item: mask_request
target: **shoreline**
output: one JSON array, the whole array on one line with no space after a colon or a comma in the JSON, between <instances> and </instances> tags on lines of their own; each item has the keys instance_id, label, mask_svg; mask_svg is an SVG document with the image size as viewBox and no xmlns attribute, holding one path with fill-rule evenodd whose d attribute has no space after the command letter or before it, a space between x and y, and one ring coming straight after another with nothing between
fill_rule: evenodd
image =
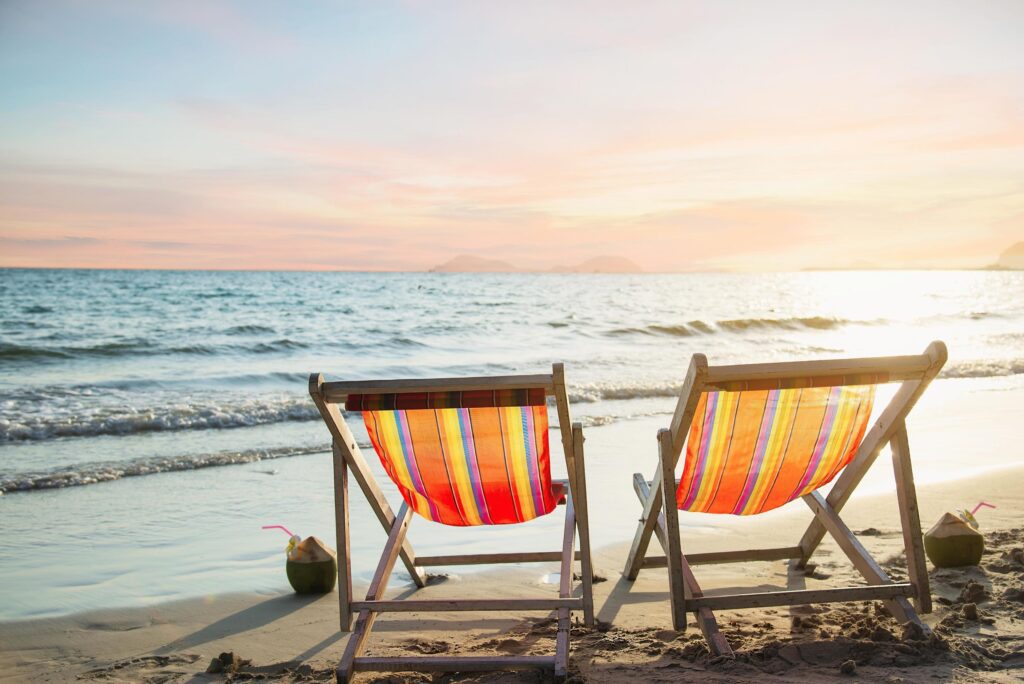
<instances>
[{"instance_id":1,"label":"shoreline","mask_svg":"<svg viewBox=\"0 0 1024 684\"><path fill-rule=\"evenodd\" d=\"M331 670L339 657L347 637L337 631L337 593L307 599L283 592L222 594L134 608L96 610L57 617L0 622L0 674L17 680L46 681L73 677L134 680L146 673L188 677L204 672L209 659L226 650L251 659L262 674L288 679L304 664L313 673ZM606 580L595 583L595 605L599 620L612 625L609 632L574 635L572 663L591 681L612 681L630 667L634 676L647 676L655 664L626 642L671 632L665 570L644 570L634 584L620 577L628 541L600 547L594 554L595 572ZM383 617L370 642L370 652L462 652L469 645L503 652L525 642L544 644L544 622L534 614L507 614L496 620L483 614L465 614ZM981 515L982 531L994 539L1019 533L1024 507L1019 495L1024 466L957 481L925 484L917 490L925 530L944 512L984 499L999 506ZM811 513L784 512L765 519L750 518L731 525L727 535L715 524L687 528L682 539L685 551L696 552L786 544L798 537ZM550 594L554 587L541 581L541 575L557 569L555 564L538 564L530 568L520 567L455 575L417 592L424 598ZM861 539L879 562L892 564L902 552L895 498L882 493L852 498L843 515L853 530L876 529ZM696 571L704 589L785 587L788 580L785 562L702 566ZM721 611L723 631L738 631L741 652L755 623L768 625L776 638L801 610ZM810 587L858 583L850 565L830 541L814 555L815 571L803 580ZM1021 654L1020 667L1024 667L1024 620L1000 618L993 628L980 624L973 638L984 640L997 634ZM974 577L984 569L933 571L933 596L949 598L948 576ZM617 652L594 646L613 633L626 644ZM921 617L934 628L950 613L938 603L934 614ZM673 636L666 644L684 638L688 648L700 650L692 623L685 637ZM389 594L408 595L410 584L396 575ZM716 672L698 657L692 666L708 676ZM1024 580L1024 565L1009 574L1011 581ZM720 674L742 682L747 675L738 671ZM837 674L834 662L819 673ZM366 590L357 577L355 593ZM807 663L792 666L806 673ZM1016 668L1009 676L1024 674Z\"/></svg>"}]
</instances>

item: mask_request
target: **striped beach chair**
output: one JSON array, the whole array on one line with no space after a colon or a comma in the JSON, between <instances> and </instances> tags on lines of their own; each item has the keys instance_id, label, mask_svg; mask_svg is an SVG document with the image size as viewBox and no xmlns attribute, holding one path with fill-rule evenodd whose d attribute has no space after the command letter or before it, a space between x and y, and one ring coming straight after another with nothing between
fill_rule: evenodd
<instances>
[{"instance_id":1,"label":"striped beach chair","mask_svg":"<svg viewBox=\"0 0 1024 684\"><path fill-rule=\"evenodd\" d=\"M349 681L355 671L458 671L524 669L549 669L558 678L566 677L571 610L582 610L586 625L594 625L592 579L581 424L571 422L562 364L554 364L551 374L490 377L341 382L325 382L321 374L311 375L308 389L333 438L336 525L338 550L340 629L352 632L337 671L337 681ZM557 617L556 647L554 656L450 657L365 657L361 654L377 616L385 612L475 611L534 611L552 611ZM400 558L417 587L425 586L423 567L556 561L560 563L560 582L558 598L463 600L386 600L384 596L391 571ZM449 526L505 525L522 523L551 513L560 503L566 506L561 550L416 557L406 533L414 515ZM389 537L364 601L352 600L349 533L349 472L353 476ZM404 500L397 514L392 511L342 415L343 410L361 413L370 440L388 477L392 480ZM554 397L568 479L556 482L551 477L547 397ZM581 596L573 596L573 561L581 563Z\"/></svg>"},{"instance_id":2,"label":"striped beach chair","mask_svg":"<svg viewBox=\"0 0 1024 684\"><path fill-rule=\"evenodd\" d=\"M704 355L694 354L669 428L658 432L659 468L651 481L635 473L633 486L644 508L624 570L625 579L634 580L641 568L668 567L673 627L685 631L687 612L693 613L714 655L731 655L731 648L719 631L713 611L756 607L882 599L898 621L921 623L918 615L932 610L905 420L909 412L947 360L945 344L934 341L923 355L729 366L709 366ZM792 559L797 569L804 568L827 532L866 580L867 586L813 590L795 590L704 596L690 567L701 564ZM886 443L891 447L908 569L908 583L893 582L840 518L840 512ZM813 520L796 546L684 555L679 534L679 511L753 516L774 509L800 497L813 511ZM868 430L877 384L902 382L891 400ZM646 556L652 535L656 535L666 556ZM684 447L686 455L680 477L675 476ZM818 489L836 481L826 497Z\"/></svg>"}]
</instances>

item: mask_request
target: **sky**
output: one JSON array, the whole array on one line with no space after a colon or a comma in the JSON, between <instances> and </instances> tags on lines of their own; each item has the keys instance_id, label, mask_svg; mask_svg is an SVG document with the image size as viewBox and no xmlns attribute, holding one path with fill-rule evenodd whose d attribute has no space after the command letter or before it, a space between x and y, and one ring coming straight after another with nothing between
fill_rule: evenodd
<instances>
[{"instance_id":1,"label":"sky","mask_svg":"<svg viewBox=\"0 0 1024 684\"><path fill-rule=\"evenodd\" d=\"M423 270L461 253L501 259L532 269L577 262L599 255L624 256L649 271L776 270L867 265L899 268L984 266L1024 234L1024 2L1013 0L862 2L436 2L144 2L5 0L0 5L0 266L345 270Z\"/></svg>"}]
</instances>

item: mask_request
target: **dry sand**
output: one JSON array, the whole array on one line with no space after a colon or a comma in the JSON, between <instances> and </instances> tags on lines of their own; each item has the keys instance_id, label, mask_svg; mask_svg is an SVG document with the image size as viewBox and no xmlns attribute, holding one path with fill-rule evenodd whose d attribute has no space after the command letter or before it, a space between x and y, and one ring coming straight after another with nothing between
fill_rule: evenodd
<instances>
[{"instance_id":1,"label":"dry sand","mask_svg":"<svg viewBox=\"0 0 1024 684\"><path fill-rule=\"evenodd\" d=\"M737 653L736 659L711 659L695 626L680 634L670 629L665 570L645 570L634 584L621 579L625 546L601 549L594 559L598 574L607 580L594 585L600 629L573 628L570 667L576 682L663 681L762 682L850 681L843 665L862 681L909 682L927 681L1024 682L1024 470L1002 470L966 481L929 485L918 491L925 528L947 510L985 499L1000 505L980 515L988 546L981 567L931 571L935 611L924 618L934 632L923 636L896 623L877 603L719 612L719 622ZM0 625L0 678L19 681L206 681L268 679L283 681L330 681L347 638L337 631L336 594L313 598L245 594L218 596L139 609L106 611ZM550 616L506 614L496 618L464 612L453 615L410 614L381 617L371 637L367 654L486 654L553 653L554 627ZM823 587L861 583L834 543L828 542L815 554L815 567L806 573L790 571L785 562L697 567L697 575L706 590ZM417 598L551 596L556 588L540 580L553 566L436 578ZM902 544L894 495L854 498L844 515L868 548L895 577L903 572ZM683 537L686 551L794 544L810 516L796 511L738 521L735 533L699 529ZM359 674L356 681L540 681L535 673L423 676L412 673L395 676ZM234 674L204 674L213 656L230 651L249 661ZM394 577L390 596L409 596L411 585Z\"/></svg>"}]
</instances>

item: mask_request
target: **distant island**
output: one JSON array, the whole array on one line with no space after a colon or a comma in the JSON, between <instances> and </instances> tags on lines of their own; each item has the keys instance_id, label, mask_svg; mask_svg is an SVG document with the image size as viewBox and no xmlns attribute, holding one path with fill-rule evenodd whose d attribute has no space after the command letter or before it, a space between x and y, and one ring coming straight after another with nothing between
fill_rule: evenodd
<instances>
[{"instance_id":1,"label":"distant island","mask_svg":"<svg viewBox=\"0 0 1024 684\"><path fill-rule=\"evenodd\" d=\"M504 272L512 272L520 270L508 262L469 255L459 255L441 264L431 268L427 271L444 273L453 272L481 272L485 273Z\"/></svg>"},{"instance_id":2,"label":"distant island","mask_svg":"<svg viewBox=\"0 0 1024 684\"><path fill-rule=\"evenodd\" d=\"M862 260L843 265L827 266L819 266L801 269L806 272L827 271L880 271L909 269L914 270L947 270L948 267L931 265L927 266L884 266ZM995 262L986 266L962 267L956 270L1024 270L1024 242L1018 242L1002 252Z\"/></svg>"},{"instance_id":3,"label":"distant island","mask_svg":"<svg viewBox=\"0 0 1024 684\"><path fill-rule=\"evenodd\" d=\"M560 273L611 273L620 274L644 272L642 268L634 262L624 257L604 255L591 258L578 264L569 266L559 265L548 269L522 268L505 261L480 257L472 255L459 255L428 270L429 272L444 273L493 273L520 272L541 273L545 272Z\"/></svg>"},{"instance_id":4,"label":"distant island","mask_svg":"<svg viewBox=\"0 0 1024 684\"><path fill-rule=\"evenodd\" d=\"M989 266L990 269L997 270L1024 270L1024 240L1011 246L1001 253L996 263Z\"/></svg>"},{"instance_id":5,"label":"distant island","mask_svg":"<svg viewBox=\"0 0 1024 684\"><path fill-rule=\"evenodd\" d=\"M644 273L645 269L629 259L621 256L603 255L592 257L574 265L538 266L521 266L508 261L467 254L461 254L431 268L427 272L444 273L569 273L592 274L631 274ZM969 270L1024 270L1024 240L1012 245L1000 253L996 261L986 266L960 267ZM945 270L938 266L901 266L883 265L862 260L840 265L807 268L803 271L876 271L912 269L917 270Z\"/></svg>"}]
</instances>

